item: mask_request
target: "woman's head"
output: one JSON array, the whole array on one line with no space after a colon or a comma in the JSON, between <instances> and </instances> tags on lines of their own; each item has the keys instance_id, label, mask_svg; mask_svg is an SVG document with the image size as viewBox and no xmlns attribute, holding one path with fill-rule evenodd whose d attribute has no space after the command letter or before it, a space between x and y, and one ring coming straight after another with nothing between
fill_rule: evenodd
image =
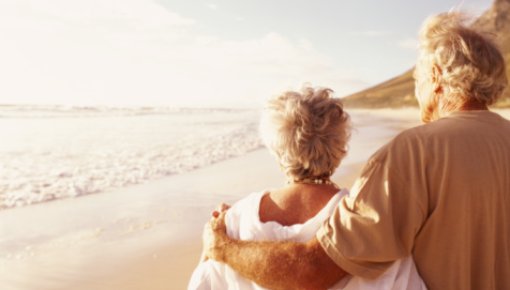
<instances>
[{"instance_id":1,"label":"woman's head","mask_svg":"<svg viewBox=\"0 0 510 290\"><path fill-rule=\"evenodd\" d=\"M420 54L415 71L416 87L416 95L422 109L422 119L427 122L438 118L441 113L456 111L467 105L474 105L487 106L492 104L500 98L507 84L507 80L503 56L494 43L488 38L467 25L467 17L460 13L444 13L428 18L424 23L420 35Z\"/></svg>"},{"instance_id":2,"label":"woman's head","mask_svg":"<svg viewBox=\"0 0 510 290\"><path fill-rule=\"evenodd\" d=\"M308 178L328 178L339 165L347 152L347 145L350 135L350 125L349 116L344 110L340 99L332 97L332 90L325 88L316 89L309 87L305 87L299 92L289 91L269 100L261 121L261 135L265 144L279 160L282 169L288 177L297 180Z\"/></svg>"}]
</instances>

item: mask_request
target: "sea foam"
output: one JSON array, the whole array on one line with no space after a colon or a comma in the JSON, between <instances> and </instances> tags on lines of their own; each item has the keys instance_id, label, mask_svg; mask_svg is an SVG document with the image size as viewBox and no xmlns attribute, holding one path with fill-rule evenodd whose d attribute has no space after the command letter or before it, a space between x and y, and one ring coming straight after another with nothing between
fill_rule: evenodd
<instances>
[{"instance_id":1,"label":"sea foam","mask_svg":"<svg viewBox=\"0 0 510 290\"><path fill-rule=\"evenodd\" d=\"M102 192L186 172L241 155L262 147L258 134L258 110L146 108L126 108L25 107L0 106L0 209L8 208Z\"/></svg>"}]
</instances>

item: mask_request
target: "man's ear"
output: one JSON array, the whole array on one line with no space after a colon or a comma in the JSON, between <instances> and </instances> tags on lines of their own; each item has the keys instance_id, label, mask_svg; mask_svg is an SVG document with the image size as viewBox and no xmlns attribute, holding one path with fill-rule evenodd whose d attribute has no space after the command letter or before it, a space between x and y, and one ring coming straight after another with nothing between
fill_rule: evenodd
<instances>
[{"instance_id":1,"label":"man's ear","mask_svg":"<svg viewBox=\"0 0 510 290\"><path fill-rule=\"evenodd\" d=\"M437 64L433 64L432 66L431 73L431 78L433 85L434 89L434 93L439 94L440 94L444 91L443 90L441 83L442 75L442 70Z\"/></svg>"}]
</instances>

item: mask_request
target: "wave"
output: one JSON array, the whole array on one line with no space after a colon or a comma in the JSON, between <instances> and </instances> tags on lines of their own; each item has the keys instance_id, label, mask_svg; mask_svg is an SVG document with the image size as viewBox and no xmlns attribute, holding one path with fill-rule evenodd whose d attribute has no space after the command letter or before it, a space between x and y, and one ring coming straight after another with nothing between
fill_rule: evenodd
<instances>
[{"instance_id":1,"label":"wave","mask_svg":"<svg viewBox=\"0 0 510 290\"><path fill-rule=\"evenodd\" d=\"M120 107L98 106L75 106L53 105L0 105L0 118L66 118L89 117L125 117L132 116L180 114L193 114L216 113L225 113L243 111L248 111L253 109L233 108L193 108L171 107Z\"/></svg>"},{"instance_id":2,"label":"wave","mask_svg":"<svg viewBox=\"0 0 510 290\"><path fill-rule=\"evenodd\" d=\"M24 120L19 123L16 119L0 121L0 128L16 127L17 136L8 135L8 129L0 133L0 137L12 143L0 144L0 209L17 207L60 199L94 194L190 171L245 154L262 147L258 134L258 113L252 110L248 111L208 109L172 109L174 113L164 112L169 116L149 118L141 117L106 120L98 119L84 121L76 117L65 120ZM77 108L70 109L74 114ZM56 110L51 108L52 114ZM89 110L81 108L77 110Z\"/></svg>"}]
</instances>

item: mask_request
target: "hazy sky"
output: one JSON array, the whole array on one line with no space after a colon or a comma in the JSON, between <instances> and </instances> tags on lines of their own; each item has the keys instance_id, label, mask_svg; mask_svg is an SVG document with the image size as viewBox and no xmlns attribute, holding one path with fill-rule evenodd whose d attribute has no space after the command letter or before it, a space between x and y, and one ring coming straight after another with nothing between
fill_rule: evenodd
<instances>
[{"instance_id":1,"label":"hazy sky","mask_svg":"<svg viewBox=\"0 0 510 290\"><path fill-rule=\"evenodd\" d=\"M459 6L477 15L491 5L491 0L433 0L421 1L399 0L210 0L0 0L0 103L11 103L130 106L134 105L209 106L259 106L267 97L288 89L297 89L304 83L330 87L342 96L393 77L411 67L416 57L416 36L420 25L426 16Z\"/></svg>"}]
</instances>

